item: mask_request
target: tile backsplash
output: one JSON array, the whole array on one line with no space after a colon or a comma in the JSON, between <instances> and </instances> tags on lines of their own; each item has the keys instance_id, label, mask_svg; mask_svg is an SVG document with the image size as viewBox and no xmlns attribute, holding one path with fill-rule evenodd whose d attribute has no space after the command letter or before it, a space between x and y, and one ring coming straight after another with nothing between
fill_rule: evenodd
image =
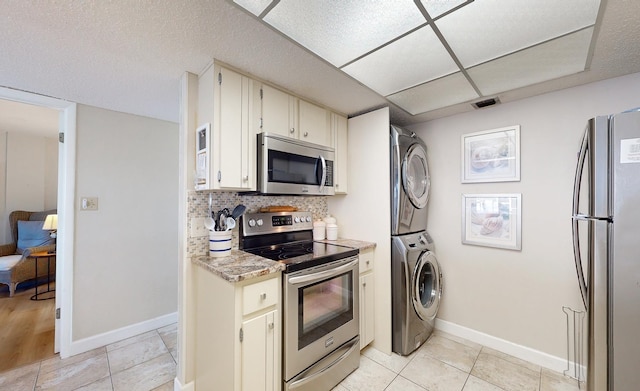
<instances>
[{"instance_id":1,"label":"tile backsplash","mask_svg":"<svg viewBox=\"0 0 640 391\"><path fill-rule=\"evenodd\" d=\"M187 216L187 233L191 233L191 218L202 218L207 216L209 195L212 194L212 209L214 212L224 208L231 210L238 204L242 204L246 206L248 213L257 212L259 208L274 205L288 205L297 207L299 210L312 212L314 219L324 218L328 213L328 209L326 196L285 196L245 195L235 192L190 191L188 195ZM189 237L187 252L189 257L208 254L208 236L206 237ZM238 225L232 232L232 248L238 248Z\"/></svg>"}]
</instances>

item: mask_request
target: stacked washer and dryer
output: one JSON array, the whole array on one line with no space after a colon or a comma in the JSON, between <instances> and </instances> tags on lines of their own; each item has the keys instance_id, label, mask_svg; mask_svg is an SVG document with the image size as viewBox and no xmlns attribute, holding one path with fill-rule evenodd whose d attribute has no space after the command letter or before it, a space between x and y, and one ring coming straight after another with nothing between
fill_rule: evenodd
<instances>
[{"instance_id":1,"label":"stacked washer and dryer","mask_svg":"<svg viewBox=\"0 0 640 391\"><path fill-rule=\"evenodd\" d=\"M413 132L392 125L390 131L391 161L391 223L392 327L392 351L402 355L408 355L424 343L433 331L442 291L442 278L438 262L434 254L433 242L427 231L427 206L430 184L425 143Z\"/></svg>"}]
</instances>

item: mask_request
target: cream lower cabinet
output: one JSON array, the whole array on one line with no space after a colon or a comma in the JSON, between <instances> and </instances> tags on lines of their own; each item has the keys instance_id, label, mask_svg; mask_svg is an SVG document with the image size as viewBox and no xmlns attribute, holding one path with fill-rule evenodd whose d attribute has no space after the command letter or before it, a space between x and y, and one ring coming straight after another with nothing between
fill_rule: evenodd
<instances>
[{"instance_id":1,"label":"cream lower cabinet","mask_svg":"<svg viewBox=\"0 0 640 391\"><path fill-rule=\"evenodd\" d=\"M196 363L195 386L196 391L222 390L245 391L281 391L281 328L280 273L237 283L230 283L200 267L195 267L197 289L196 300Z\"/></svg>"},{"instance_id":2,"label":"cream lower cabinet","mask_svg":"<svg viewBox=\"0 0 640 391\"><path fill-rule=\"evenodd\" d=\"M360 268L359 286L360 300L360 349L362 349L374 340L374 310L375 306L374 299L374 275L373 270L374 262L374 253L373 249L369 249L360 252L359 258Z\"/></svg>"}]
</instances>

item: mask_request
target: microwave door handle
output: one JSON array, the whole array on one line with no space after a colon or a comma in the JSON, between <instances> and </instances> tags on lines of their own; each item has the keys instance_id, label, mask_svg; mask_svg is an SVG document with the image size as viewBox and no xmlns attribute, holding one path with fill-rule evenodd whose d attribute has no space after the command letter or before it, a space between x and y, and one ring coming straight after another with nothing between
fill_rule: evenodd
<instances>
[{"instance_id":1,"label":"microwave door handle","mask_svg":"<svg viewBox=\"0 0 640 391\"><path fill-rule=\"evenodd\" d=\"M325 186L325 184L327 173L326 161L322 155L320 155L319 158L321 162L322 166L322 174L321 178L319 191L322 192Z\"/></svg>"}]
</instances>

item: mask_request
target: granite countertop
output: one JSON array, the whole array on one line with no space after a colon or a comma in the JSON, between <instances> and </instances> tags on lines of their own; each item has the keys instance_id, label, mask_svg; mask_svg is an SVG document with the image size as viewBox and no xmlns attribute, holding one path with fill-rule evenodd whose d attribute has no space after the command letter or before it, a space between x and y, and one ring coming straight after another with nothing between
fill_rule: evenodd
<instances>
[{"instance_id":1,"label":"granite countertop","mask_svg":"<svg viewBox=\"0 0 640 391\"><path fill-rule=\"evenodd\" d=\"M230 256L226 257L217 258L206 255L193 257L192 262L197 265L230 282L237 282L254 278L274 273L278 273L284 270L285 266L278 262L270 260L266 258L251 254L240 250L232 249Z\"/></svg>"},{"instance_id":2,"label":"granite countertop","mask_svg":"<svg viewBox=\"0 0 640 391\"><path fill-rule=\"evenodd\" d=\"M231 254L227 257L216 258L205 255L192 257L192 262L229 282L233 283L258 277L274 273L279 273L285 269L284 265L276 261L235 249L231 249ZM375 248L376 243L349 239L340 239L336 240L324 240L320 242L355 248L361 250Z\"/></svg>"},{"instance_id":3,"label":"granite countertop","mask_svg":"<svg viewBox=\"0 0 640 391\"><path fill-rule=\"evenodd\" d=\"M350 239L346 239L340 238L336 240L322 240L318 242L320 242L355 248L356 248L362 251L363 250L371 249L376 247L376 243L358 240Z\"/></svg>"}]
</instances>

